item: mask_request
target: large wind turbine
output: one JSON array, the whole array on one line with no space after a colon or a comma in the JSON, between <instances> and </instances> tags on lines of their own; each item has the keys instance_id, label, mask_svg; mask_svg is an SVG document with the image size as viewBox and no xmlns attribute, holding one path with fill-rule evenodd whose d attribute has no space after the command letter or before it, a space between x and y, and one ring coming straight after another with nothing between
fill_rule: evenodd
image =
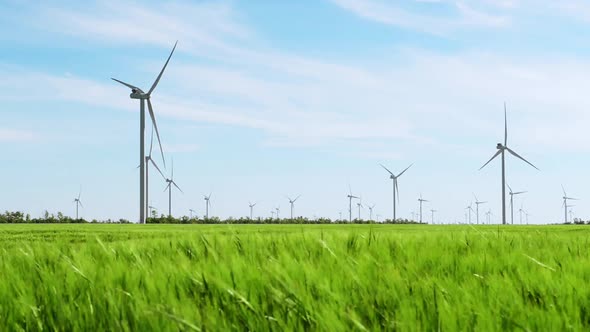
<instances>
[{"instance_id":1,"label":"large wind turbine","mask_svg":"<svg viewBox=\"0 0 590 332\"><path fill-rule=\"evenodd\" d=\"M352 199L358 199L359 197L353 195L351 189L349 185L349 194L347 196L349 200L349 222L352 222Z\"/></svg>"},{"instance_id":2,"label":"large wind turbine","mask_svg":"<svg viewBox=\"0 0 590 332\"><path fill-rule=\"evenodd\" d=\"M257 202L253 203L249 202L250 214L250 218L252 221L253 217L253 209L255 205L256 207Z\"/></svg>"},{"instance_id":3,"label":"large wind turbine","mask_svg":"<svg viewBox=\"0 0 590 332\"><path fill-rule=\"evenodd\" d=\"M145 223L146 202L145 197L145 151L144 147L145 117L145 104L147 100L149 114L156 132L160 149L163 161L164 159L163 151L152 105L150 99L152 93L156 87L164 72L176 47L177 43L176 42L165 64L156 79L147 93L137 87L114 78L111 79L131 89L130 98L140 100L140 183L140 210L139 223Z\"/></svg>"},{"instance_id":4,"label":"large wind turbine","mask_svg":"<svg viewBox=\"0 0 590 332\"><path fill-rule=\"evenodd\" d=\"M152 153L154 132L154 126L152 126L152 129L150 143L149 154L145 158L145 192L146 212L148 219L151 215L149 212L149 164L151 163L161 175L163 179L166 179L165 175L164 175L155 162L152 157Z\"/></svg>"},{"instance_id":5,"label":"large wind turbine","mask_svg":"<svg viewBox=\"0 0 590 332\"><path fill-rule=\"evenodd\" d=\"M506 206L505 197L505 191L506 187L505 176L505 151L507 151L514 156L520 159L528 164L538 170L538 168L512 150L507 146L507 126L506 103L504 103L505 123L505 127L504 144L498 142L496 147L498 150L491 158L491 159L482 166L480 170L484 168L488 164L499 155L501 155L502 165L501 163L502 169L502 223L506 225L506 213L505 204Z\"/></svg>"},{"instance_id":6,"label":"large wind turbine","mask_svg":"<svg viewBox=\"0 0 590 332\"><path fill-rule=\"evenodd\" d=\"M164 191L167 189L169 194L169 217L171 217L171 198L172 186L175 186L182 194L183 192L179 186L178 186L174 180L174 164L172 159L171 176L169 179L167 177L166 182L168 183Z\"/></svg>"},{"instance_id":7,"label":"large wind turbine","mask_svg":"<svg viewBox=\"0 0 590 332\"><path fill-rule=\"evenodd\" d=\"M563 195L564 193L563 200L563 204L565 216L565 218L564 220L566 224L568 221L568 207L572 207L573 206L568 206L567 201L570 200L578 200L577 198L569 197L566 193L565 189L564 188L562 184Z\"/></svg>"},{"instance_id":8,"label":"large wind turbine","mask_svg":"<svg viewBox=\"0 0 590 332\"><path fill-rule=\"evenodd\" d=\"M206 211L205 220L208 220L209 218L209 210L210 204L211 206L210 200L212 193L210 192L211 193L207 196L208 195L204 195L204 200L206 204Z\"/></svg>"},{"instance_id":9,"label":"large wind turbine","mask_svg":"<svg viewBox=\"0 0 590 332\"><path fill-rule=\"evenodd\" d=\"M526 191L513 192L513 191L509 185L507 185L509 190L510 200L511 221L511 224L514 224L514 218L513 203L513 199L515 195L518 195L523 194L528 192Z\"/></svg>"},{"instance_id":10,"label":"large wind turbine","mask_svg":"<svg viewBox=\"0 0 590 332\"><path fill-rule=\"evenodd\" d=\"M418 199L419 205L419 222L421 223L423 222L422 215L422 206L424 202L430 202L427 200L422 198L422 194L420 194L420 198Z\"/></svg>"},{"instance_id":11,"label":"large wind turbine","mask_svg":"<svg viewBox=\"0 0 590 332\"><path fill-rule=\"evenodd\" d=\"M476 223L479 224L479 205L487 203L487 201L479 201L476 195L474 193L476 208Z\"/></svg>"},{"instance_id":12,"label":"large wind turbine","mask_svg":"<svg viewBox=\"0 0 590 332\"><path fill-rule=\"evenodd\" d=\"M75 198L73 202L76 204L76 220L80 219L79 218L79 206L81 206L83 207L82 203L80 199L81 195L81 189L80 187L79 193L77 197L78 198Z\"/></svg>"},{"instance_id":13,"label":"large wind turbine","mask_svg":"<svg viewBox=\"0 0 590 332\"><path fill-rule=\"evenodd\" d=\"M290 219L293 220L293 214L294 204L301 196L302 195L298 195L295 199L290 199L292 198L288 197L287 198L290 204Z\"/></svg>"},{"instance_id":14,"label":"large wind turbine","mask_svg":"<svg viewBox=\"0 0 590 332\"><path fill-rule=\"evenodd\" d=\"M392 179L393 191L393 217L392 221L395 222L396 218L396 191L398 196L398 201L399 199L399 192L398 185L397 181L399 177L407 171L413 164L410 165L400 173L397 176L384 166L384 165L380 164L390 175L390 179Z\"/></svg>"}]
</instances>

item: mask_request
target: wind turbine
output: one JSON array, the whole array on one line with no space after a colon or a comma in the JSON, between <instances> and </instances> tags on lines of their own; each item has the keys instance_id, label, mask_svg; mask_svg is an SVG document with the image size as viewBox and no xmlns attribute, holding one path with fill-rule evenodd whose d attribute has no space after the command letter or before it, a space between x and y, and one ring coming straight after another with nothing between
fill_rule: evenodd
<instances>
[{"instance_id":1,"label":"wind turbine","mask_svg":"<svg viewBox=\"0 0 590 332\"><path fill-rule=\"evenodd\" d=\"M271 210L271 219L275 219L274 218L275 211L273 210Z\"/></svg>"},{"instance_id":2,"label":"wind turbine","mask_svg":"<svg viewBox=\"0 0 590 332\"><path fill-rule=\"evenodd\" d=\"M302 195L298 195L295 199L291 199L290 197L285 197L289 200L290 206L290 219L293 220L293 212L294 204L301 196Z\"/></svg>"},{"instance_id":3,"label":"wind turbine","mask_svg":"<svg viewBox=\"0 0 590 332\"><path fill-rule=\"evenodd\" d=\"M362 204L362 198L359 198L359 202L357 202L358 212L358 219L360 223L361 220L361 208L365 207Z\"/></svg>"},{"instance_id":4,"label":"wind turbine","mask_svg":"<svg viewBox=\"0 0 590 332\"><path fill-rule=\"evenodd\" d=\"M352 199L358 199L359 197L353 195L351 189L350 185L349 187L349 194L347 196L349 199L349 222L352 222Z\"/></svg>"},{"instance_id":5,"label":"wind turbine","mask_svg":"<svg viewBox=\"0 0 590 332\"><path fill-rule=\"evenodd\" d=\"M471 214L473 210L472 207L472 203L470 203L466 208L467 211L468 209L468 217L469 215L468 223L471 224Z\"/></svg>"},{"instance_id":6,"label":"wind turbine","mask_svg":"<svg viewBox=\"0 0 590 332\"><path fill-rule=\"evenodd\" d=\"M374 204L370 206L368 206L368 208L370 213L370 217L369 220L373 220L372 215L373 217L373 210L375 206L375 204Z\"/></svg>"},{"instance_id":7,"label":"wind turbine","mask_svg":"<svg viewBox=\"0 0 590 332\"><path fill-rule=\"evenodd\" d=\"M156 169L159 172L163 179L166 179L165 175L164 175L155 162L152 158L152 153L154 133L154 126L152 126L152 129L150 143L149 153L145 158L145 195L146 209L146 213L148 213L148 217L150 217L149 210L149 203L148 205L149 199L149 166L150 162Z\"/></svg>"},{"instance_id":8,"label":"wind turbine","mask_svg":"<svg viewBox=\"0 0 590 332\"><path fill-rule=\"evenodd\" d=\"M254 219L253 218L253 209L255 205L256 207L257 202L253 203L249 202L250 214L250 220Z\"/></svg>"},{"instance_id":9,"label":"wind turbine","mask_svg":"<svg viewBox=\"0 0 590 332\"><path fill-rule=\"evenodd\" d=\"M81 195L81 186L77 198L75 198L73 202L76 204L76 220L80 219L79 218L79 206L81 206L83 207L82 203L80 199Z\"/></svg>"},{"instance_id":10,"label":"wind turbine","mask_svg":"<svg viewBox=\"0 0 590 332\"><path fill-rule=\"evenodd\" d=\"M154 206L150 205L148 205L148 207L149 211L148 211L150 216L152 215L152 211L155 211L156 209Z\"/></svg>"},{"instance_id":11,"label":"wind turbine","mask_svg":"<svg viewBox=\"0 0 590 332\"><path fill-rule=\"evenodd\" d=\"M410 165L400 173L396 175L384 166L385 165L380 164L390 175L390 179L392 179L393 191L393 217L392 221L395 222L396 218L396 191L398 196L398 202L399 200L399 196L398 181L397 183L398 178L406 172L413 164Z\"/></svg>"},{"instance_id":12,"label":"wind turbine","mask_svg":"<svg viewBox=\"0 0 590 332\"><path fill-rule=\"evenodd\" d=\"M563 200L563 204L565 216L565 223L569 222L568 221L567 217L568 215L568 207L572 207L567 205L569 199L570 200L578 200L577 198L569 197L568 196L562 184L563 195L564 193Z\"/></svg>"},{"instance_id":13,"label":"wind turbine","mask_svg":"<svg viewBox=\"0 0 590 332\"><path fill-rule=\"evenodd\" d=\"M422 194L420 194L420 198L418 199L419 203L419 215L420 219L419 222L422 223L422 208L423 202L430 202L427 200L422 198Z\"/></svg>"},{"instance_id":14,"label":"wind turbine","mask_svg":"<svg viewBox=\"0 0 590 332\"><path fill-rule=\"evenodd\" d=\"M204 200L206 204L206 214L205 219L208 220L209 218L209 210L210 204L211 206L210 200L212 193L210 192L211 193L207 196L208 195L204 195Z\"/></svg>"},{"instance_id":15,"label":"wind turbine","mask_svg":"<svg viewBox=\"0 0 590 332\"><path fill-rule=\"evenodd\" d=\"M522 217L523 213L525 213L524 209L523 208L523 204L521 204L521 206L519 210L519 221L521 226L522 224Z\"/></svg>"},{"instance_id":16,"label":"wind turbine","mask_svg":"<svg viewBox=\"0 0 590 332\"><path fill-rule=\"evenodd\" d=\"M145 188L144 189L145 181L145 157L144 159L145 151L144 147L145 115L145 104L147 100L149 114L156 132L164 165L165 164L163 151L152 105L150 99L153 92L161 78L178 43L176 42L165 64L156 79L147 93L137 87L114 78L111 79L131 89L130 99L138 99L140 102L140 168L140 216L139 221L141 224L145 223Z\"/></svg>"},{"instance_id":17,"label":"wind turbine","mask_svg":"<svg viewBox=\"0 0 590 332\"><path fill-rule=\"evenodd\" d=\"M180 187L178 186L174 180L174 164L172 159L171 174L171 175L170 179L166 178L166 182L168 183L164 190L164 191L168 190L169 198L169 217L171 217L171 198L172 186L174 186L182 193L184 193Z\"/></svg>"},{"instance_id":18,"label":"wind turbine","mask_svg":"<svg viewBox=\"0 0 590 332\"><path fill-rule=\"evenodd\" d=\"M511 219L511 224L514 224L514 219L513 202L513 197L516 195L527 193L527 191L513 192L510 186L508 185L507 185L509 189L510 201Z\"/></svg>"},{"instance_id":19,"label":"wind turbine","mask_svg":"<svg viewBox=\"0 0 590 332\"><path fill-rule=\"evenodd\" d=\"M490 209L489 211L484 214L486 214L487 224L491 224L491 217L492 213Z\"/></svg>"},{"instance_id":20,"label":"wind turbine","mask_svg":"<svg viewBox=\"0 0 590 332\"><path fill-rule=\"evenodd\" d=\"M434 215L436 211L437 213L437 210L432 209L430 210L432 214L432 223L434 226Z\"/></svg>"},{"instance_id":21,"label":"wind turbine","mask_svg":"<svg viewBox=\"0 0 590 332\"><path fill-rule=\"evenodd\" d=\"M192 209L189 209L190 215L190 219L194 218L193 217L193 213L196 213L196 211Z\"/></svg>"},{"instance_id":22,"label":"wind turbine","mask_svg":"<svg viewBox=\"0 0 590 332\"><path fill-rule=\"evenodd\" d=\"M479 224L479 205L487 203L487 201L479 201L476 195L474 194L473 194L475 198L476 210L476 223Z\"/></svg>"},{"instance_id":23,"label":"wind turbine","mask_svg":"<svg viewBox=\"0 0 590 332\"><path fill-rule=\"evenodd\" d=\"M277 220L280 220L280 206L279 206L275 208L276 212Z\"/></svg>"},{"instance_id":24,"label":"wind turbine","mask_svg":"<svg viewBox=\"0 0 590 332\"><path fill-rule=\"evenodd\" d=\"M488 164L499 155L501 155L502 164L502 223L506 225L506 213L505 204L506 206L505 197L505 191L506 187L505 176L505 151L508 151L509 153L525 162L534 168L538 170L538 168L512 150L507 146L507 126L506 103L504 103L505 123L504 144L498 142L496 147L498 150L492 157L492 158L481 167L480 170L484 168Z\"/></svg>"}]
</instances>

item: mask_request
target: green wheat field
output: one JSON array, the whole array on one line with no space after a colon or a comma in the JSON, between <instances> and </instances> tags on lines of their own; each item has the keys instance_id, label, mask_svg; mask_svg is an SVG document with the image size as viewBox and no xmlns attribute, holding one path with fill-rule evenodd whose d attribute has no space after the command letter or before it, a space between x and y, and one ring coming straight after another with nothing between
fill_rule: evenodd
<instances>
[{"instance_id":1,"label":"green wheat field","mask_svg":"<svg viewBox=\"0 0 590 332\"><path fill-rule=\"evenodd\" d=\"M0 323L6 330L55 331L178 331L266 331L304 330L337 331L372 330L424 331L488 331L492 330L557 331L590 330L590 233L585 226L513 226L339 225L0 225Z\"/></svg>"}]
</instances>

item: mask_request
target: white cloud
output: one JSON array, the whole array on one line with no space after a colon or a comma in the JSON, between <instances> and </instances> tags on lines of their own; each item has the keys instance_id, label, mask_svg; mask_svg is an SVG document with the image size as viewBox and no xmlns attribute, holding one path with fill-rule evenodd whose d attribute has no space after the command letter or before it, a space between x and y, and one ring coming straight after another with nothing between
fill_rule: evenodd
<instances>
[{"instance_id":1,"label":"white cloud","mask_svg":"<svg viewBox=\"0 0 590 332\"><path fill-rule=\"evenodd\" d=\"M0 143L6 143L27 142L34 141L37 137L37 135L31 131L26 130L14 129L4 128L0 128Z\"/></svg>"}]
</instances>

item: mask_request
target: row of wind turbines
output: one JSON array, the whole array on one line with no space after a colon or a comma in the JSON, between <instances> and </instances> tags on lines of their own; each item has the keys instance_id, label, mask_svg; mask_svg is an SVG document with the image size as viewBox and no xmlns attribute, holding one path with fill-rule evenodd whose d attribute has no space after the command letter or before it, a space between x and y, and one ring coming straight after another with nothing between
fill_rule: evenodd
<instances>
[{"instance_id":1,"label":"row of wind turbines","mask_svg":"<svg viewBox=\"0 0 590 332\"><path fill-rule=\"evenodd\" d=\"M114 78L113 80L131 89L130 99L139 100L140 108L140 122L139 126L140 134L139 159L139 223L145 223L146 217L154 209L149 204L149 167L150 163L165 180L167 184L165 190L168 190L169 206L168 212L171 216L172 194L172 186L182 192L182 190L174 180L173 160L170 178L166 177L152 157L154 133L157 139L164 169L166 165L163 149L151 100L152 94L156 88L179 42L176 42L163 67L150 88L147 92L133 85ZM504 138L503 143L497 143L496 147L497 151L480 169L481 171L497 157L501 157L501 180L502 224L507 224L506 211L506 188L509 188L511 219L512 224L514 219L513 202L513 196L525 193L524 191L514 192L506 183L506 153L510 154L538 170L536 166L508 147L508 135L506 103L504 103ZM413 165L411 164L398 174L394 173L383 165L380 166L387 171L392 182L392 220L397 220L396 202L399 202L399 192L398 179ZM145 139L146 103L152 126L152 133L150 143L149 153L145 155ZM353 195L350 189L347 197L349 201L349 221L352 221L352 201L358 198L359 220L362 206L360 197ZM573 207L567 203L576 199L567 195L564 189L563 204L565 215L565 222L567 222L568 208ZM422 204L429 201L420 196L419 201L419 221L422 222ZM487 203L476 198L475 202L476 206L477 223L479 223L479 205ZM204 196L206 204L206 217L208 219L211 194ZM294 199L288 198L291 209L291 218L293 218L293 212L294 204L300 196ZM76 214L78 218L78 207L81 203L79 194L76 200ZM253 216L253 209L256 204L249 202L251 219ZM273 212L279 218L280 208L276 207ZM433 221L436 210L431 209ZM374 206L370 206L371 220ZM471 216L472 208L470 203L468 209ZM488 219L492 216L489 210L487 214ZM191 216L194 211L191 209Z\"/></svg>"}]
</instances>

